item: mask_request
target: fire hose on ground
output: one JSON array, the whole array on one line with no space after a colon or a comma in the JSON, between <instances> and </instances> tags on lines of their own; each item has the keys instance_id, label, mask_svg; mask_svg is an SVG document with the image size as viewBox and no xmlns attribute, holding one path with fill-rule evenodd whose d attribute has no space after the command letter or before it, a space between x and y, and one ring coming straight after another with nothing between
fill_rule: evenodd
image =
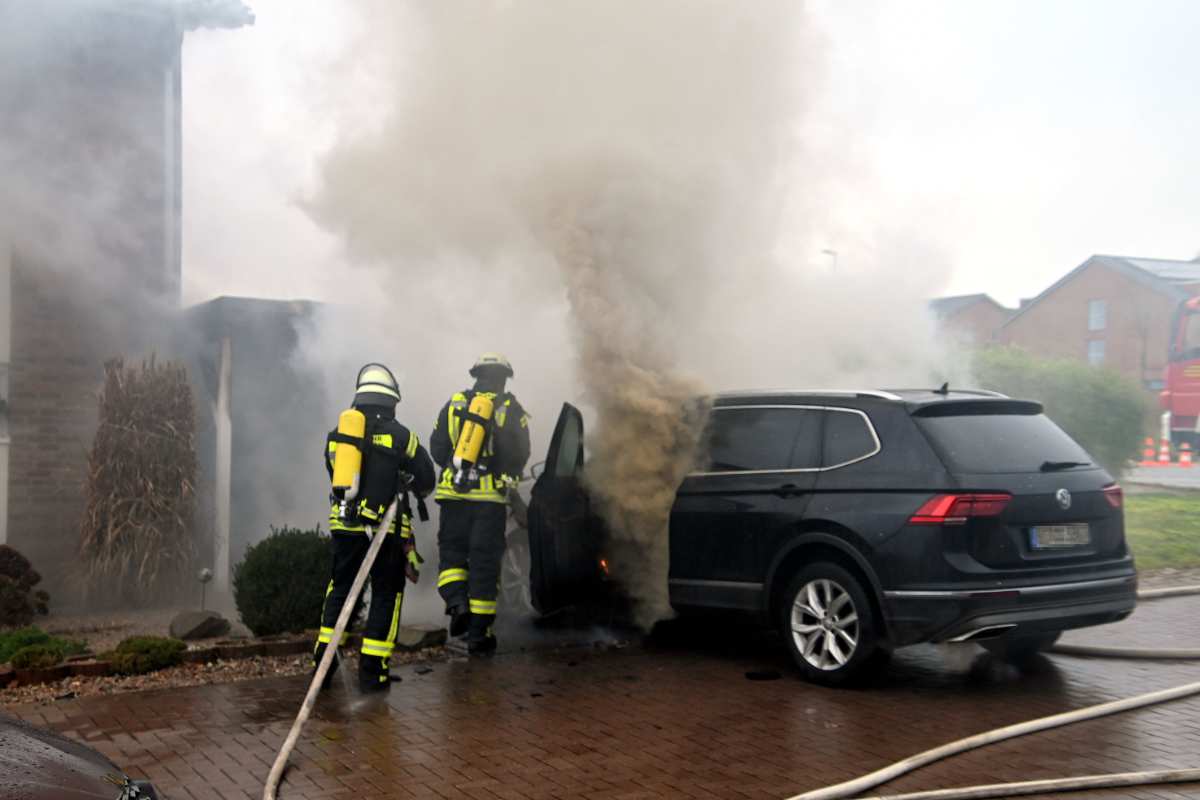
<instances>
[{"instance_id":1,"label":"fire hose on ground","mask_svg":"<svg viewBox=\"0 0 1200 800\"><path fill-rule=\"evenodd\" d=\"M1200 768L1123 773L986 785L865 797L863 793L918 769L951 756L1029 734L1149 706L1200 695L1200 681L995 729L941 745L852 780L793 796L787 800L841 800L845 798L861 798L865 800L978 800L982 798L1002 798L1062 792L1159 784L1200 782ZM1149 649L1054 645L1052 652L1076 656L1167 660L1200 659L1200 649ZM1200 594L1200 585L1140 591L1138 600L1146 600Z\"/></svg>"},{"instance_id":2,"label":"fire hose on ground","mask_svg":"<svg viewBox=\"0 0 1200 800\"><path fill-rule=\"evenodd\" d=\"M1056 644L1050 648L1050 652L1071 656L1128 659L1163 660L1200 660L1200 648L1158 648L1152 649L1090 646L1086 645ZM1158 588L1139 591L1137 598L1141 601L1200 594L1200 585Z\"/></svg>"},{"instance_id":3,"label":"fire hose on ground","mask_svg":"<svg viewBox=\"0 0 1200 800\"><path fill-rule=\"evenodd\" d=\"M275 800L278 786L290 755L314 706L322 684L331 666L339 648L335 645L326 648L323 656L315 671L301 708L284 743L277 756L269 774L263 793L263 800ZM374 535L369 527L365 531L372 541L356 575L349 594L338 616L330 642L339 643L349 623L355 603L364 586L373 564L386 537L397 511L398 501L393 501L376 531L381 532Z\"/></svg>"}]
</instances>

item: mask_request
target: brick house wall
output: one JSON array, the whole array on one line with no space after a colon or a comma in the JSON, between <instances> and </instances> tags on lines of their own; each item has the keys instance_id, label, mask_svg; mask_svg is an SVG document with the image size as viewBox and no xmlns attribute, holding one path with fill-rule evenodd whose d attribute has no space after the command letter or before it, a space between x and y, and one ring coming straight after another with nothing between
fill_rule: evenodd
<instances>
[{"instance_id":1,"label":"brick house wall","mask_svg":"<svg viewBox=\"0 0 1200 800\"><path fill-rule=\"evenodd\" d=\"M30 137L5 144L19 149L29 167L21 177L31 224L8 244L11 266L6 272L10 291L8 374L8 506L3 539L29 557L44 579L56 607L72 606L80 597L76 557L88 452L95 432L104 361L119 355L135 361L163 342L165 325L179 301L179 32L171 17L95 6L81 19L39 18L36 6L29 6L39 61L19 63L29 71L9 84L3 107L29 102Z\"/></svg>"},{"instance_id":2,"label":"brick house wall","mask_svg":"<svg viewBox=\"0 0 1200 800\"><path fill-rule=\"evenodd\" d=\"M54 599L61 601L72 595L74 556L83 504L82 488L86 469L86 454L95 431L97 414L95 394L100 385L101 363L110 353L106 338L96 325L88 324L91 315L85 300L72 290L70 276L21 263L17 258L12 270L12 346L9 399L10 413L8 542L29 557L45 579Z\"/></svg>"},{"instance_id":3,"label":"brick house wall","mask_svg":"<svg viewBox=\"0 0 1200 800\"><path fill-rule=\"evenodd\" d=\"M1010 311L989 300L980 300L952 314L938 320L939 327L961 342L971 344L986 344L992 341L998 330L1009 317Z\"/></svg>"},{"instance_id":4,"label":"brick house wall","mask_svg":"<svg viewBox=\"0 0 1200 800\"><path fill-rule=\"evenodd\" d=\"M1027 306L997 332L997 343L1019 346L1038 355L1088 361L1090 341L1103 342L1104 353L1103 364L1146 386L1161 378L1166 359L1169 321L1178 299L1142 281L1100 263L1085 266L1061 286ZM1103 330L1089 330L1089 303L1098 300L1106 303L1106 319Z\"/></svg>"}]
</instances>

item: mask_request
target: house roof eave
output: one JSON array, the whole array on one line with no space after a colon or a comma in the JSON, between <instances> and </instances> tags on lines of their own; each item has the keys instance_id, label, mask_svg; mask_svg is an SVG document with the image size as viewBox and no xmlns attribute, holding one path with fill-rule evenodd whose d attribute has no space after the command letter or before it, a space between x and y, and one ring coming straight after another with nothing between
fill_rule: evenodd
<instances>
[{"instance_id":1,"label":"house roof eave","mask_svg":"<svg viewBox=\"0 0 1200 800\"><path fill-rule=\"evenodd\" d=\"M1178 301L1186 299L1189 295L1167 281L1130 263L1121 257L1104 255L1093 255L1022 306L1001 325L1002 329L1008 327L1037 306L1045 299L1076 278L1091 266L1104 266L1136 281L1159 293Z\"/></svg>"}]
</instances>

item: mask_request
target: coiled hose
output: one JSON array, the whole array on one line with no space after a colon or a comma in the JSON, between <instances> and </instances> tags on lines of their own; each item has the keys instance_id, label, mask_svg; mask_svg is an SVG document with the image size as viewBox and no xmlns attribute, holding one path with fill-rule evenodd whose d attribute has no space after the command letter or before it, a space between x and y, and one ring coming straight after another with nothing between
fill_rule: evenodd
<instances>
[{"instance_id":1,"label":"coiled hose","mask_svg":"<svg viewBox=\"0 0 1200 800\"><path fill-rule=\"evenodd\" d=\"M864 800L973 800L1081 790L1169 783L1200 782L1200 768L1100 775L1003 784L998 784L866 797L860 794L922 767L957 754L1028 734L1193 696L1200 694L1200 682L1197 682L991 730L928 750L853 780L793 796L787 800L837 800L860 797ZM1173 659L1200 659L1200 649L1168 649L1162 650L1056 645L1050 651L1062 654L1095 657ZM1200 585L1139 591L1138 600L1146 600L1200 594Z\"/></svg>"},{"instance_id":2,"label":"coiled hose","mask_svg":"<svg viewBox=\"0 0 1200 800\"><path fill-rule=\"evenodd\" d=\"M276 800L276 793L289 756L297 741L303 727L311 713L323 682L339 649L335 644L326 648L322 658L316 669L301 708L288 735L273 764L264 788L263 800ZM351 616L355 603L365 584L366 580L382 546L397 511L397 501L393 501L373 536L369 526L366 531L371 543L352 584L350 592L338 616L330 642L340 643Z\"/></svg>"}]
</instances>

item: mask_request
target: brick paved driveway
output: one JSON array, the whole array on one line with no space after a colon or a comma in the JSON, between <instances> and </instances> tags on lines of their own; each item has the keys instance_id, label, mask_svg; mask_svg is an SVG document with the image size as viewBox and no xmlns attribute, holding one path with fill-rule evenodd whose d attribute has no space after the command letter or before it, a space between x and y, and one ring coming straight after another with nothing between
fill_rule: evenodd
<instances>
[{"instance_id":1,"label":"brick paved driveway","mask_svg":"<svg viewBox=\"0 0 1200 800\"><path fill-rule=\"evenodd\" d=\"M764 635L727 630L721 638L693 625L678 625L653 641L628 647L564 646L561 633L525 652L508 652L489 661L437 663L426 675L403 667L403 680L387 698L362 698L341 686L324 696L298 747L280 796L286 800L377 797L382 798L775 798L849 778L929 747L996 726L1200 679L1197 664L1096 661L1055 656L1027 675L993 662L976 648L917 648L899 653L875 686L855 691L821 689L801 682L790 672L783 649ZM8 709L22 717L88 742L136 775L150 778L172 798L258 798L269 765L295 713L307 682L295 678L98 698ZM1200 700L1189 700L1017 740L935 765L886 787L892 791L1102 772L1200 766ZM1200 644L1200 597L1149 602L1122 625L1075 634L1072 641L1183 646ZM1197 798L1200 786L1076 794L1069 797ZM747 671L779 671L778 680L747 680Z\"/></svg>"}]
</instances>

